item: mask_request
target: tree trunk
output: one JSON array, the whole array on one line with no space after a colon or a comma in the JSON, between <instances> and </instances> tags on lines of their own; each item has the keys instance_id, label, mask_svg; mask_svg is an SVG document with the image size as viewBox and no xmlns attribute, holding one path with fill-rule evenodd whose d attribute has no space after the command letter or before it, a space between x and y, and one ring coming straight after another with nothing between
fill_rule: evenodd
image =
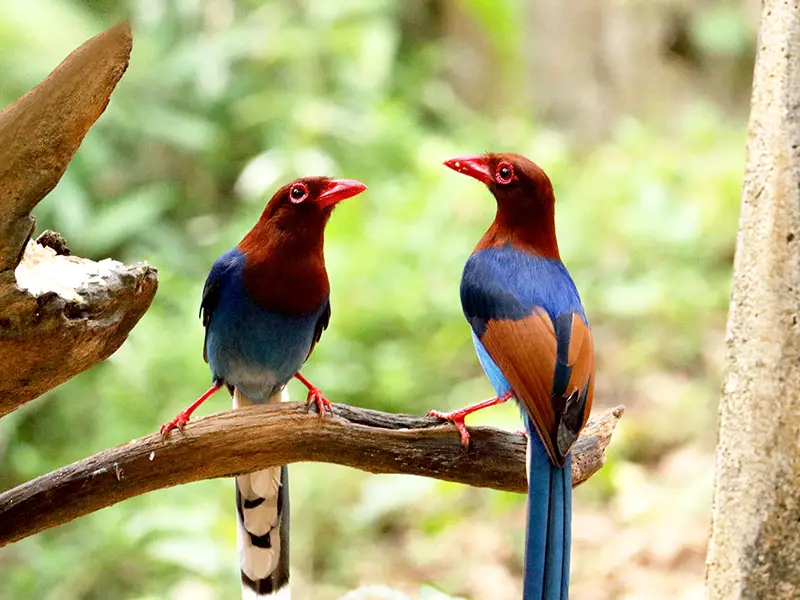
<instances>
[{"instance_id":1,"label":"tree trunk","mask_svg":"<svg viewBox=\"0 0 800 600\"><path fill-rule=\"evenodd\" d=\"M798 310L800 306L800 108L800 7L797 0L764 0L751 105L748 153L734 271L734 283L728 326L727 374L722 397L716 467L712 533L707 560L707 591L709 599L776 599L800 597L800 561L796 560L800 539L800 338L798 334Z\"/></svg>"}]
</instances>

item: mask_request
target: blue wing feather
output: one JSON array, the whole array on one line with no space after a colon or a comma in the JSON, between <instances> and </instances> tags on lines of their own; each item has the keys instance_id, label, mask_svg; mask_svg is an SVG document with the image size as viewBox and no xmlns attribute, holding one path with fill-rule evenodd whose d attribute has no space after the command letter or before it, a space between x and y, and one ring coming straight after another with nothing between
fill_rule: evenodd
<instances>
[{"instance_id":1,"label":"blue wing feather","mask_svg":"<svg viewBox=\"0 0 800 600\"><path fill-rule=\"evenodd\" d=\"M523 303L521 298L511 290L504 279L502 264L498 264L498 255L489 249L472 256L466 263L462 276L460 291L463 311L473 330L479 336L483 336L489 319L520 319L527 315L529 311Z\"/></svg>"},{"instance_id":2,"label":"blue wing feather","mask_svg":"<svg viewBox=\"0 0 800 600\"><path fill-rule=\"evenodd\" d=\"M491 319L519 319L528 315L537 307L544 309L554 322L561 313L578 313L586 323L584 311L577 289L562 261L526 253L507 245L500 248L490 248L474 253L467 262L462 275L461 288L462 307L468 321L486 322ZM481 336L481 330L475 330Z\"/></svg>"},{"instance_id":3,"label":"blue wing feather","mask_svg":"<svg viewBox=\"0 0 800 600\"><path fill-rule=\"evenodd\" d=\"M226 277L227 271L231 268L235 268L238 261L237 256L239 253L234 249L222 255L214 262L204 285L199 312L205 332L203 348L203 357L206 363L209 363L207 350L208 338L208 327L213 314L219 302L221 286Z\"/></svg>"}]
</instances>

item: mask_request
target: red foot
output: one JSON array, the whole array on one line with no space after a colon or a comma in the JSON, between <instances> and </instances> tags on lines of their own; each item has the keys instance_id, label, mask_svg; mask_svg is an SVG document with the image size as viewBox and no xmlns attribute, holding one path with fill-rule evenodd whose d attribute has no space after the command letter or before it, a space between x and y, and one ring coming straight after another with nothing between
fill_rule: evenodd
<instances>
[{"instance_id":1,"label":"red foot","mask_svg":"<svg viewBox=\"0 0 800 600\"><path fill-rule=\"evenodd\" d=\"M216 382L208 390L183 411L178 414L172 421L163 425L160 429L162 439L166 439L171 431L177 427L182 432L185 425L189 420L192 413L207 399L222 387L222 382Z\"/></svg>"},{"instance_id":2,"label":"red foot","mask_svg":"<svg viewBox=\"0 0 800 600\"><path fill-rule=\"evenodd\" d=\"M447 413L436 410L430 410L427 415L450 421L454 424L460 434L462 446L469 447L470 435L465 424L465 416L470 412L464 412L465 408Z\"/></svg>"},{"instance_id":3,"label":"red foot","mask_svg":"<svg viewBox=\"0 0 800 600\"><path fill-rule=\"evenodd\" d=\"M453 422L460 434L462 445L466 447L469 445L470 435L465 424L465 417L470 414L479 410L505 402L513 396L513 392L509 392L501 396L489 399L448 413L432 410L428 412L428 416L432 416Z\"/></svg>"},{"instance_id":4,"label":"red foot","mask_svg":"<svg viewBox=\"0 0 800 600\"><path fill-rule=\"evenodd\" d=\"M520 435L526 438L528 437L528 434L526 430L522 429L518 429L519 430L515 430L513 433Z\"/></svg>"},{"instance_id":5,"label":"red foot","mask_svg":"<svg viewBox=\"0 0 800 600\"><path fill-rule=\"evenodd\" d=\"M330 401L327 399L319 388L313 387L309 389L309 392L307 398L307 406L309 409L312 403L316 403L319 414L323 416L326 412L332 415L332 409Z\"/></svg>"},{"instance_id":6,"label":"red foot","mask_svg":"<svg viewBox=\"0 0 800 600\"><path fill-rule=\"evenodd\" d=\"M190 420L190 415L186 411L182 411L171 421L161 426L160 431L163 440L167 438L171 430L177 428L182 432L185 425Z\"/></svg>"},{"instance_id":7,"label":"red foot","mask_svg":"<svg viewBox=\"0 0 800 600\"><path fill-rule=\"evenodd\" d=\"M316 403L318 411L321 417L327 413L332 415L332 407L330 401L325 396L319 388L315 386L298 372L295 377L305 385L309 390L307 398L307 406L309 409L312 403Z\"/></svg>"}]
</instances>

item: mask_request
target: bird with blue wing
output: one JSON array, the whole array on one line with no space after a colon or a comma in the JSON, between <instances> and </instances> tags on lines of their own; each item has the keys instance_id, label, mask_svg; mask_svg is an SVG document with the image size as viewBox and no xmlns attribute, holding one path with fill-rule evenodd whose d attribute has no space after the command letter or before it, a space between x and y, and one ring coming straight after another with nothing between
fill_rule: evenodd
<instances>
[{"instance_id":1,"label":"bird with blue wing","mask_svg":"<svg viewBox=\"0 0 800 600\"><path fill-rule=\"evenodd\" d=\"M330 289L323 253L324 229L334 208L341 201L359 194L368 188L362 183L354 180L309 177L296 180L279 189L266 206L258 222L236 247L221 255L213 265L203 290L200 311L205 331L203 355L210 367L213 383L211 388L160 430L165 438L175 427L182 430L193 412L209 397L225 386L233 396L234 407L280 401L286 384L295 377L308 388L308 405L315 403L321 416L331 408L322 391L298 373L328 325L331 314L329 298ZM242 589L244 598L289 598L289 504L287 467L283 465L236 477L236 495Z\"/></svg>"},{"instance_id":2,"label":"bird with blue wing","mask_svg":"<svg viewBox=\"0 0 800 600\"><path fill-rule=\"evenodd\" d=\"M535 163L517 154L490 154L452 158L444 163L447 167L485 183L497 201L496 218L475 248L463 270L460 292L463 311L472 331L472 337L478 359L496 393L495 398L448 413L432 410L429 414L454 422L466 446L470 436L463 419L471 412L516 398L520 406L528 441L528 507L523 592L523 600L564 600L568 599L571 534L571 448L588 419L593 399L594 377L594 353L592 333L575 284L560 257L555 228L553 187L547 175Z\"/></svg>"}]
</instances>

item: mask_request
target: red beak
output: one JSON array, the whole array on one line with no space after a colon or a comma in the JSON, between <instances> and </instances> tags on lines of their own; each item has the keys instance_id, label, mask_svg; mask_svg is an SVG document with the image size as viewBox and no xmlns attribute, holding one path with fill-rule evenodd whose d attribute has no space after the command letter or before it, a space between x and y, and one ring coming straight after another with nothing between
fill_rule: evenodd
<instances>
[{"instance_id":1,"label":"red beak","mask_svg":"<svg viewBox=\"0 0 800 600\"><path fill-rule=\"evenodd\" d=\"M333 206L341 201L355 196L368 189L366 185L361 182L355 180L341 179L330 179L325 184L317 199L316 204L323 208Z\"/></svg>"},{"instance_id":2,"label":"red beak","mask_svg":"<svg viewBox=\"0 0 800 600\"><path fill-rule=\"evenodd\" d=\"M485 156L462 156L460 157L455 157L445 161L443 164L457 172L470 176L482 182L487 185L491 185L494 181Z\"/></svg>"}]
</instances>

